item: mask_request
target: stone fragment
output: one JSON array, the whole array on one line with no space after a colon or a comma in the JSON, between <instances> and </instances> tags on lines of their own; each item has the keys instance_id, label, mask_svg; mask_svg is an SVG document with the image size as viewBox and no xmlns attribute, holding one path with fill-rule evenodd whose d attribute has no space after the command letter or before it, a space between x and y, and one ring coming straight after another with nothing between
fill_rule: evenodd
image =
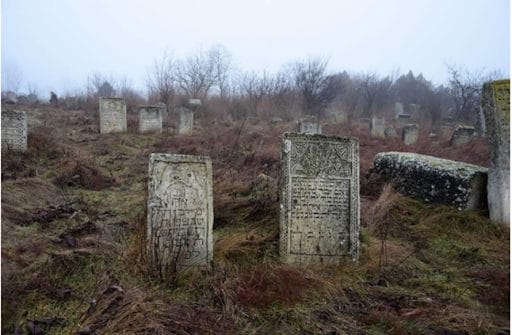
<instances>
[{"instance_id":1,"label":"stone fragment","mask_svg":"<svg viewBox=\"0 0 512 335\"><path fill-rule=\"evenodd\" d=\"M139 106L139 133L152 132L157 132L162 133L162 123L163 117L162 108L159 106Z\"/></svg>"},{"instance_id":2,"label":"stone fragment","mask_svg":"<svg viewBox=\"0 0 512 335\"><path fill-rule=\"evenodd\" d=\"M510 81L507 79L498 81L488 82L483 85L482 96L482 106L485 118L485 125L487 137L490 144L491 152L491 165L489 173L487 189L488 193L488 202L490 219L510 225Z\"/></svg>"},{"instance_id":3,"label":"stone fragment","mask_svg":"<svg viewBox=\"0 0 512 335\"><path fill-rule=\"evenodd\" d=\"M417 142L419 134L419 130L418 125L414 124L407 124L409 125L405 125L402 129L402 139L404 143L404 144L409 145L415 144Z\"/></svg>"},{"instance_id":4,"label":"stone fragment","mask_svg":"<svg viewBox=\"0 0 512 335\"><path fill-rule=\"evenodd\" d=\"M387 126L385 129L385 136L388 137L398 137L398 134L396 130L393 126Z\"/></svg>"},{"instance_id":5,"label":"stone fragment","mask_svg":"<svg viewBox=\"0 0 512 335\"><path fill-rule=\"evenodd\" d=\"M347 258L355 260L358 258L359 242L359 144L357 138L285 133L283 141L280 189L280 254L284 262L303 265L312 264L340 264Z\"/></svg>"},{"instance_id":6,"label":"stone fragment","mask_svg":"<svg viewBox=\"0 0 512 335\"><path fill-rule=\"evenodd\" d=\"M303 134L322 134L322 126L319 122L315 121L307 120L300 120L297 125L297 132Z\"/></svg>"},{"instance_id":7,"label":"stone fragment","mask_svg":"<svg viewBox=\"0 0 512 335\"><path fill-rule=\"evenodd\" d=\"M125 102L123 98L115 97L103 97L99 99L100 125L100 134L123 132L127 132L126 106Z\"/></svg>"},{"instance_id":8,"label":"stone fragment","mask_svg":"<svg viewBox=\"0 0 512 335\"><path fill-rule=\"evenodd\" d=\"M1 142L2 152L7 151L18 151L23 152L27 150L27 117L25 111L7 111L5 110L1 112Z\"/></svg>"},{"instance_id":9,"label":"stone fragment","mask_svg":"<svg viewBox=\"0 0 512 335\"><path fill-rule=\"evenodd\" d=\"M466 209L481 209L486 207L486 192L487 168L457 161L448 160L430 156L404 152L382 152L375 156L372 172L379 174L390 179L400 192L424 201L428 203L445 204L457 207L459 210Z\"/></svg>"},{"instance_id":10,"label":"stone fragment","mask_svg":"<svg viewBox=\"0 0 512 335\"><path fill-rule=\"evenodd\" d=\"M466 144L470 142L474 136L475 132L475 128L471 126L468 126L458 125L453 132L452 137L450 141L450 145L454 146L458 146Z\"/></svg>"},{"instance_id":11,"label":"stone fragment","mask_svg":"<svg viewBox=\"0 0 512 335\"><path fill-rule=\"evenodd\" d=\"M148 258L151 265L158 273L161 279L165 281L172 280L177 272L191 266L202 266L209 267L213 252L213 237L212 233L213 219L212 168L210 157L198 156L152 153L149 160L149 182L147 228L147 238Z\"/></svg>"}]
</instances>

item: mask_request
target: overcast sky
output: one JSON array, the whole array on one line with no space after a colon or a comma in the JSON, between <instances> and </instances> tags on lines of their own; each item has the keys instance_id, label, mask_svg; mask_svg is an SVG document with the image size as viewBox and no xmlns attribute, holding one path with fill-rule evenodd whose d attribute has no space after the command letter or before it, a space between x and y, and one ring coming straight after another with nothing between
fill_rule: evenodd
<instances>
[{"instance_id":1,"label":"overcast sky","mask_svg":"<svg viewBox=\"0 0 512 335\"><path fill-rule=\"evenodd\" d=\"M45 95L50 89L61 93L83 87L87 76L97 72L117 78L126 77L138 88L144 89L147 70L155 57L160 57L167 48L179 57L189 54L200 48L207 48L216 44L223 44L232 55L238 67L243 69L276 71L283 64L310 56L328 57L330 71L375 71L384 75L396 69L403 73L410 69L439 85L447 80L446 63L463 65L470 69L500 70L505 76L509 77L510 43L510 12L508 0L316 0L309 1L291 0L258 1L228 0L183 0L179 1L157 0L1 0L1 24L2 86L11 72L22 71L22 91L26 91L28 83L33 83Z\"/></svg>"}]
</instances>

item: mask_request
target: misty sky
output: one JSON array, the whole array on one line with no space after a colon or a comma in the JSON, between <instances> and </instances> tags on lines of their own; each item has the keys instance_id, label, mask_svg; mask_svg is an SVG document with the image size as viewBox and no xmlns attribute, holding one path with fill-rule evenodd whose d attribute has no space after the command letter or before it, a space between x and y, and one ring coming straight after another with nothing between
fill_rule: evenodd
<instances>
[{"instance_id":1,"label":"misty sky","mask_svg":"<svg viewBox=\"0 0 512 335\"><path fill-rule=\"evenodd\" d=\"M421 73L436 84L445 83L447 78L446 63L463 65L472 70L498 70L508 77L510 53L509 0L319 0L309 1L289 0L259 1L227 0L188 0L176 1L154 0L139 1L129 0L1 0L1 24L2 90L8 84L4 81L13 73L21 72L23 81L20 91L26 91L28 82L36 86L41 94L47 95L48 90L55 90L61 94L83 88L87 76L97 72L117 78L126 77L139 89L145 89L145 78L154 58L161 56L165 50L173 51L177 57L185 56L202 47L206 49L215 44L222 44L230 51L237 67L246 70L262 70L275 71L288 62L310 56L328 57L330 70L355 72L374 71L384 75L396 69L403 73L411 69L416 74Z\"/></svg>"}]
</instances>

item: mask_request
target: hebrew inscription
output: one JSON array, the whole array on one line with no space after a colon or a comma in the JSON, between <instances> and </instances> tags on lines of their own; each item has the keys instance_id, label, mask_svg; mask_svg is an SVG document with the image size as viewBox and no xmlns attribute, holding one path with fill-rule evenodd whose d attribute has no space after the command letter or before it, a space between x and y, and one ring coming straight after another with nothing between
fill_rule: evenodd
<instances>
[{"instance_id":1,"label":"hebrew inscription","mask_svg":"<svg viewBox=\"0 0 512 335\"><path fill-rule=\"evenodd\" d=\"M2 151L27 151L27 119L25 111L2 111L1 116L1 137Z\"/></svg>"},{"instance_id":2,"label":"hebrew inscription","mask_svg":"<svg viewBox=\"0 0 512 335\"><path fill-rule=\"evenodd\" d=\"M162 107L158 106L139 106L139 133L150 132L162 132L162 122L163 116Z\"/></svg>"},{"instance_id":3,"label":"hebrew inscription","mask_svg":"<svg viewBox=\"0 0 512 335\"><path fill-rule=\"evenodd\" d=\"M126 106L125 102L123 98L99 98L100 124L100 133L126 132L127 128L126 110Z\"/></svg>"},{"instance_id":4,"label":"hebrew inscription","mask_svg":"<svg viewBox=\"0 0 512 335\"><path fill-rule=\"evenodd\" d=\"M285 262L300 264L338 264L348 257L356 260L358 256L359 215L359 152L357 139L300 134L285 134L283 147L281 191L280 242L280 253Z\"/></svg>"},{"instance_id":5,"label":"hebrew inscription","mask_svg":"<svg viewBox=\"0 0 512 335\"><path fill-rule=\"evenodd\" d=\"M157 269L162 279L169 279L177 272L189 266L198 265L208 265L212 259L213 239L212 235L213 219L212 179L211 160L207 157L183 155L161 154L151 154L149 165L149 181L147 243L150 261L153 267Z\"/></svg>"}]
</instances>

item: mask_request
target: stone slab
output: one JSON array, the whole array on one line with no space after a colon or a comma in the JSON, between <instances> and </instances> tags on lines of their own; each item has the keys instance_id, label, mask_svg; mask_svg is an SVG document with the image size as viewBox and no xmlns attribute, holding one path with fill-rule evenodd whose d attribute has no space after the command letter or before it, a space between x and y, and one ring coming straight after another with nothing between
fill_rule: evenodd
<instances>
[{"instance_id":1,"label":"stone slab","mask_svg":"<svg viewBox=\"0 0 512 335\"><path fill-rule=\"evenodd\" d=\"M322 125L319 123L315 121L304 120L300 120L297 124L297 132L303 134L322 134Z\"/></svg>"},{"instance_id":2,"label":"stone slab","mask_svg":"<svg viewBox=\"0 0 512 335\"><path fill-rule=\"evenodd\" d=\"M450 145L455 146L460 146L469 143L473 138L475 134L475 128L471 126L467 126L459 125L454 129L450 142Z\"/></svg>"},{"instance_id":3,"label":"stone slab","mask_svg":"<svg viewBox=\"0 0 512 335\"><path fill-rule=\"evenodd\" d=\"M419 130L418 125L414 124L406 124L402 129L402 139L404 143L404 144L409 145L415 144L417 142L419 134Z\"/></svg>"},{"instance_id":4,"label":"stone slab","mask_svg":"<svg viewBox=\"0 0 512 335\"><path fill-rule=\"evenodd\" d=\"M180 135L184 135L191 134L193 130L194 118L194 113L193 111L183 107L182 107L178 109L179 117L177 128L177 133Z\"/></svg>"},{"instance_id":5,"label":"stone slab","mask_svg":"<svg viewBox=\"0 0 512 335\"><path fill-rule=\"evenodd\" d=\"M492 220L504 223L510 225L510 80L501 80L486 83L483 85L482 98L482 105L485 121L486 134L491 148L491 166L489 170L488 187L488 202L490 217Z\"/></svg>"},{"instance_id":6,"label":"stone slab","mask_svg":"<svg viewBox=\"0 0 512 335\"><path fill-rule=\"evenodd\" d=\"M482 209L486 207L486 183L488 169L483 167L462 162L443 159L436 157L404 152L383 152L376 155L374 159L373 172L389 178L401 193L417 198L428 203L445 204L457 207L459 210L466 209Z\"/></svg>"},{"instance_id":7,"label":"stone slab","mask_svg":"<svg viewBox=\"0 0 512 335\"><path fill-rule=\"evenodd\" d=\"M163 280L169 280L177 272L191 266L209 266L213 256L213 218L212 169L210 157L170 154L152 153L149 160L148 205L147 228L147 245L150 265L156 269Z\"/></svg>"},{"instance_id":8,"label":"stone slab","mask_svg":"<svg viewBox=\"0 0 512 335\"><path fill-rule=\"evenodd\" d=\"M103 97L99 99L100 125L100 133L104 134L108 133L125 132L127 131L126 104L123 98L113 97Z\"/></svg>"},{"instance_id":9,"label":"stone slab","mask_svg":"<svg viewBox=\"0 0 512 335\"><path fill-rule=\"evenodd\" d=\"M385 118L373 117L372 118L370 124L370 130L371 136L381 138L385 138Z\"/></svg>"},{"instance_id":10,"label":"stone slab","mask_svg":"<svg viewBox=\"0 0 512 335\"><path fill-rule=\"evenodd\" d=\"M154 105L156 106L139 106L139 133L152 132L157 132L162 133L162 128L163 112L162 107Z\"/></svg>"},{"instance_id":11,"label":"stone slab","mask_svg":"<svg viewBox=\"0 0 512 335\"><path fill-rule=\"evenodd\" d=\"M25 111L1 111L1 147L2 152L7 151L16 151L23 152L27 150L27 117Z\"/></svg>"},{"instance_id":12,"label":"stone slab","mask_svg":"<svg viewBox=\"0 0 512 335\"><path fill-rule=\"evenodd\" d=\"M284 262L302 265L315 264L339 264L348 259L358 259L359 245L359 146L357 138L285 133L283 140L280 188L280 255Z\"/></svg>"}]
</instances>

